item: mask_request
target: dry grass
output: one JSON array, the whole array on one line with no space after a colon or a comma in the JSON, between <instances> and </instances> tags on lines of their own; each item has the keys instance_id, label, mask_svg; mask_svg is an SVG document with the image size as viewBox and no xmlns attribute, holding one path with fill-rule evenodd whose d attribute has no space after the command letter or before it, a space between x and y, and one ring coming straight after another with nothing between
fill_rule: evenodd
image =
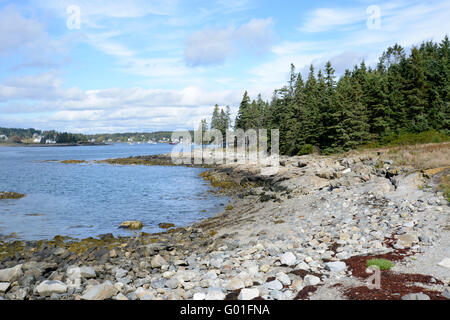
<instances>
[{"instance_id":1,"label":"dry grass","mask_svg":"<svg viewBox=\"0 0 450 320\"><path fill-rule=\"evenodd\" d=\"M410 166L416 169L424 170L437 168L450 167L450 143L443 143L439 144L433 144L408 146L389 148L387 154L393 160L395 165L406 166Z\"/></svg>"}]
</instances>

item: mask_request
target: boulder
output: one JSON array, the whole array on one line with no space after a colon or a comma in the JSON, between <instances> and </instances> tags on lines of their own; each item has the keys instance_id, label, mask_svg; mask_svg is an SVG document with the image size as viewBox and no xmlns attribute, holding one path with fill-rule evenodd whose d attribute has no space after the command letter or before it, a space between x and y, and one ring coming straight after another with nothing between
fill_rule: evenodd
<instances>
[{"instance_id":1,"label":"boulder","mask_svg":"<svg viewBox=\"0 0 450 320\"><path fill-rule=\"evenodd\" d=\"M22 266L21 264L11 268L9 268L0 270L0 282L13 282L17 280L23 275Z\"/></svg>"},{"instance_id":2,"label":"boulder","mask_svg":"<svg viewBox=\"0 0 450 320\"><path fill-rule=\"evenodd\" d=\"M53 294L62 294L67 292L67 285L60 281L54 280L45 280L36 287L36 289L40 296L50 296Z\"/></svg>"},{"instance_id":3,"label":"boulder","mask_svg":"<svg viewBox=\"0 0 450 320\"><path fill-rule=\"evenodd\" d=\"M116 295L118 291L112 284L108 283L104 283L102 284L96 285L92 287L85 291L84 295L80 296L82 300L104 300L109 299Z\"/></svg>"},{"instance_id":4,"label":"boulder","mask_svg":"<svg viewBox=\"0 0 450 320\"><path fill-rule=\"evenodd\" d=\"M142 222L138 221L124 221L126 222L122 222L119 227L120 228L135 230L139 230L143 228L143 226Z\"/></svg>"}]
</instances>

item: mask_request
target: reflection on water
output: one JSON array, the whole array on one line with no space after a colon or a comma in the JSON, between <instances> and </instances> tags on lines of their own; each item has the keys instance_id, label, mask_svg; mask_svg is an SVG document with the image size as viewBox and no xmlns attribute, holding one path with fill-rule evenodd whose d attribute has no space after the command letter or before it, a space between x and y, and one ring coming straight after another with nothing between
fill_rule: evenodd
<instances>
[{"instance_id":1,"label":"reflection on water","mask_svg":"<svg viewBox=\"0 0 450 320\"><path fill-rule=\"evenodd\" d=\"M220 212L228 199L209 194L209 185L197 176L204 170L196 168L172 167L118 166L104 164L63 164L44 160L93 160L165 153L170 152L172 145L139 145L118 144L107 146L63 147L0 147L0 191L12 191L27 194L25 198L18 200L0 200L0 234L6 235L14 232L24 239L38 239L51 238L58 234L81 238L107 233L118 235L132 235L133 232L116 228L125 220L138 220L143 222L144 226L143 232L159 232L158 224L162 222L174 223L178 226L183 226Z\"/></svg>"}]
</instances>

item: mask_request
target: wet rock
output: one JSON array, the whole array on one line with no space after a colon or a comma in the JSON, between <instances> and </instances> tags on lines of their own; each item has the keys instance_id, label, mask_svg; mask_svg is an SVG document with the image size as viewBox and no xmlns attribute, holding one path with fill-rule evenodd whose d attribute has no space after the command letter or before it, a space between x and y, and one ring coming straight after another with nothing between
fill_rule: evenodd
<instances>
[{"instance_id":1,"label":"wet rock","mask_svg":"<svg viewBox=\"0 0 450 320\"><path fill-rule=\"evenodd\" d=\"M143 226L142 222L138 221L124 221L126 222L122 222L119 227L120 228L135 230L139 230L143 228Z\"/></svg>"}]
</instances>

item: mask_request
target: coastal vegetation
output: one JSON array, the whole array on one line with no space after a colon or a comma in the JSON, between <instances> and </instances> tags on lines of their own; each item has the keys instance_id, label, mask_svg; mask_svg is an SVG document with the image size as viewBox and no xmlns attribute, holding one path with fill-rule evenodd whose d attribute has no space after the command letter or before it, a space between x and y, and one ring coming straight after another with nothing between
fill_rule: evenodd
<instances>
[{"instance_id":1,"label":"coastal vegetation","mask_svg":"<svg viewBox=\"0 0 450 320\"><path fill-rule=\"evenodd\" d=\"M384 259L372 259L367 261L367 267L373 266L377 266L380 270L388 270L392 268L394 266L392 262L388 260Z\"/></svg>"},{"instance_id":2,"label":"coastal vegetation","mask_svg":"<svg viewBox=\"0 0 450 320\"><path fill-rule=\"evenodd\" d=\"M288 84L282 88L275 90L271 102L262 101L261 94L253 101L245 91L235 123L235 129L280 129L280 152L285 155L302 155L318 151L324 154L336 153L364 147L394 146L421 143L436 143L450 140L450 94L450 65L449 61L450 51L449 40L447 36L439 43L429 41L413 47L408 54L406 49L397 44L387 49L380 58L378 65L374 68L369 67L363 62L351 70L347 70L338 80L329 61L322 70L317 70L311 64L308 77L305 81L301 74L294 71L296 66L292 65ZM212 123L211 128L218 127Z\"/></svg>"},{"instance_id":3,"label":"coastal vegetation","mask_svg":"<svg viewBox=\"0 0 450 320\"><path fill-rule=\"evenodd\" d=\"M18 193L14 192L0 192L0 200L5 199L20 199L26 196L25 195L25 194Z\"/></svg>"}]
</instances>

